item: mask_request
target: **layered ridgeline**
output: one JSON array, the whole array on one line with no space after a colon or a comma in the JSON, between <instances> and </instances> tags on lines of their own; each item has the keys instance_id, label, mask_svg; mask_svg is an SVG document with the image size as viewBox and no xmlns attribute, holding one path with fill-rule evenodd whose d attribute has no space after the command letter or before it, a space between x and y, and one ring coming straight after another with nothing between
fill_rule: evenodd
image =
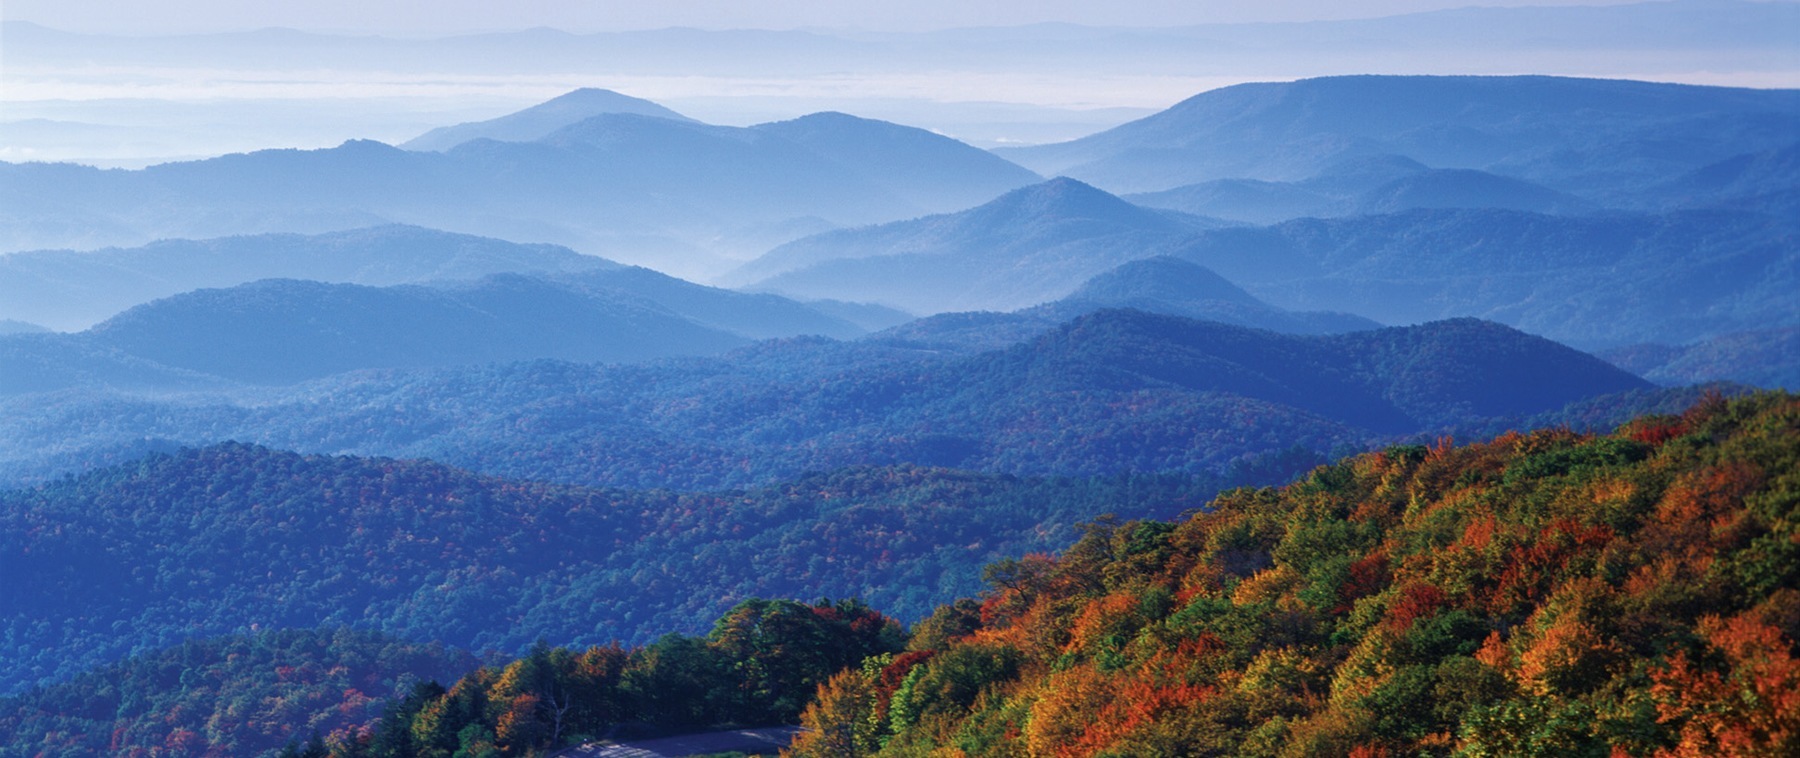
<instances>
[{"instance_id":1,"label":"layered ridgeline","mask_svg":"<svg viewBox=\"0 0 1800 758\"><path fill-rule=\"evenodd\" d=\"M473 650L521 651L540 638L581 645L647 641L667 631L698 632L741 600L753 597L863 597L909 622L949 599L978 590L981 564L1004 556L1056 548L1073 540L1077 523L1103 511L1166 518L1203 503L1228 481L1212 477L1156 476L1033 479L907 466L846 469L752 490L708 493L598 490L484 477L428 462L301 455L233 444L160 455L33 489L0 492L0 673L0 693L61 681L87 668L186 640L265 629L353 626L416 641L436 640ZM1237 481L1260 481L1268 472L1243 472Z\"/></svg>"},{"instance_id":2,"label":"layered ridgeline","mask_svg":"<svg viewBox=\"0 0 1800 758\"><path fill-rule=\"evenodd\" d=\"M1127 261L1166 255L1200 264L1272 305L1293 310L1347 312L1395 325L1462 316L1490 319L1585 348L1608 347L1644 342L1687 343L1741 331L1799 324L1800 229L1790 193L1761 195L1732 207L1566 216L1487 208L1429 208L1377 215L1288 221L1265 227L1209 228L1195 217L1141 209L1075 180L1059 179L1013 192L991 203L961 213L817 235L780 246L733 274L753 288L801 297L880 301L924 313L951 310L1008 310L1066 297L1088 278Z\"/></svg>"},{"instance_id":3,"label":"layered ridgeline","mask_svg":"<svg viewBox=\"0 0 1800 758\"><path fill-rule=\"evenodd\" d=\"M1402 155L1347 158L1304 180L1286 182L1251 179L1218 179L1156 192L1127 194L1124 198L1136 204L1249 223L1266 224L1301 217L1334 217L1390 213L1418 208L1485 208L1567 215L1598 211L1600 204L1531 182L1475 169L1434 169Z\"/></svg>"},{"instance_id":4,"label":"layered ridgeline","mask_svg":"<svg viewBox=\"0 0 1800 758\"><path fill-rule=\"evenodd\" d=\"M164 366L250 383L285 383L361 369L460 365L548 358L582 361L638 361L674 355L715 354L748 343L745 338L698 324L641 299L598 297L539 279L505 273L461 285L373 287L288 280L267 280L226 289L200 290L137 306L80 334L7 340L1 350L43 346L53 351L112 350ZM54 351L45 361L54 366Z\"/></svg>"},{"instance_id":5,"label":"layered ridgeline","mask_svg":"<svg viewBox=\"0 0 1800 758\"><path fill-rule=\"evenodd\" d=\"M779 296L745 294L694 285L643 269L625 268L546 278L501 273L474 281L377 287L292 280L266 280L223 289L202 289L136 306L81 333L0 335L0 354L9 358L0 372L0 394L16 395L75 387L134 389L218 388L232 382L284 384L362 369L449 366L541 359L619 363L675 356L715 355L762 338L814 335L848 338L865 333L861 327Z\"/></svg>"},{"instance_id":6,"label":"layered ridgeline","mask_svg":"<svg viewBox=\"0 0 1800 758\"><path fill-rule=\"evenodd\" d=\"M1800 90L1764 90L1538 76L1494 77L1348 76L1238 85L1202 93L1154 115L1070 142L996 151L1045 175L1068 175L1116 192L1152 192L1221 179L1300 181L1350 159L1400 155L1434 168L1483 170L1590 199L1606 201L1737 155L1791 145L1800 119Z\"/></svg>"},{"instance_id":7,"label":"layered ridgeline","mask_svg":"<svg viewBox=\"0 0 1800 758\"><path fill-rule=\"evenodd\" d=\"M915 628L906 655L874 658L833 678L805 715L796 756L914 755L945 749L975 755L1606 755L1783 755L1800 749L1800 531L1800 400L1777 393L1734 402L1710 400L1679 416L1648 416L1598 438L1547 429L1466 447L1396 448L1339 462L1279 490L1237 490L1182 522L1096 522L1081 541L1057 558L1029 557L991 565L986 594L945 606Z\"/></svg>"},{"instance_id":8,"label":"layered ridgeline","mask_svg":"<svg viewBox=\"0 0 1800 758\"><path fill-rule=\"evenodd\" d=\"M1493 323L1463 320L1333 335L1290 335L1138 311L1109 310L1085 315L1015 345L983 352L945 346L947 339L887 339L841 342L812 338L764 342L720 357L628 365L588 365L543 361L433 370L339 375L240 404L208 398L165 399L77 392L23 395L0 401L0 448L16 479L39 477L174 444L200 445L236 439L309 452L425 457L492 474L590 485L700 489L752 485L850 465L914 463L1023 475L1100 475L1128 471L1206 473L1298 450L1324 453L1467 424L1488 425L1555 410L1596 397L1649 390L1649 384L1589 355Z\"/></svg>"},{"instance_id":9,"label":"layered ridgeline","mask_svg":"<svg viewBox=\"0 0 1800 758\"><path fill-rule=\"evenodd\" d=\"M977 207L943 215L820 234L782 245L733 271L723 282L800 297L825 297L877 302L924 314L953 311L1018 309L1062 297L1087 279L1123 263L1148 256L1200 231L1222 225L1206 219L1139 207L1077 181L1060 178L1013 191Z\"/></svg>"},{"instance_id":10,"label":"layered ridgeline","mask_svg":"<svg viewBox=\"0 0 1800 758\"><path fill-rule=\"evenodd\" d=\"M0 331L0 394L12 395L82 387L129 391L227 388L234 382L281 383L357 369L438 366L547 358L587 361L629 361L676 355L712 355L757 339L811 335L852 338L905 319L904 313L826 303L816 307L777 296L711 288L549 245L524 245L415 228L394 226L320 235L269 235L196 241L166 241L139 248L87 252L46 251L0 255L0 313L17 316L20 327ZM78 334L49 335L28 327L39 323L65 327L82 325L112 316Z\"/></svg>"},{"instance_id":11,"label":"layered ridgeline","mask_svg":"<svg viewBox=\"0 0 1800 758\"><path fill-rule=\"evenodd\" d=\"M498 273L558 274L619 269L618 263L555 246L522 244L406 226L389 225L316 235L276 234L197 240L162 240L142 247L89 250L43 250L0 254L0 316L65 331L82 330L133 306L197 289L228 287L265 279L291 279L377 286L474 279Z\"/></svg>"},{"instance_id":12,"label":"layered ridgeline","mask_svg":"<svg viewBox=\"0 0 1800 758\"><path fill-rule=\"evenodd\" d=\"M1343 313L1286 311L1266 303L1202 266L1168 256L1131 261L1093 277L1062 299L1007 313L982 311L939 314L903 323L870 335L869 340L934 348L969 350L992 349L1023 342L1082 315L1108 309L1128 309L1291 334L1326 334L1378 329L1381 325L1361 317Z\"/></svg>"},{"instance_id":13,"label":"layered ridgeline","mask_svg":"<svg viewBox=\"0 0 1800 758\"><path fill-rule=\"evenodd\" d=\"M163 237L204 237L276 231L313 232L395 222L505 238L544 240L688 275L720 271L717 255L742 257L807 233L842 225L886 221L966 207L1040 178L989 153L919 129L834 114L745 128L716 126L637 113L607 112L570 122L527 142L482 137L436 152L414 152L367 140L319 150L268 150L127 171L62 164L0 164L0 206L7 208L0 230L0 250L137 244Z\"/></svg>"}]
</instances>

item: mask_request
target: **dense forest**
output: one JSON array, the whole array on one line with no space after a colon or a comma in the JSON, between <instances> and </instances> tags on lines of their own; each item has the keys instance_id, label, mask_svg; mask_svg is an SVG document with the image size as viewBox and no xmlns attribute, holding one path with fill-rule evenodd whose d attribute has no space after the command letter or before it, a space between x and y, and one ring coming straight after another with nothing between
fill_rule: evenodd
<instances>
[{"instance_id":1,"label":"dense forest","mask_svg":"<svg viewBox=\"0 0 1800 758\"><path fill-rule=\"evenodd\" d=\"M353 731L375 721L397 700L432 682L453 680L476 667L474 656L436 644L407 643L380 634L343 629L324 631L287 629L192 641L90 670L70 680L0 701L0 756L70 756L104 754L130 756L251 755L273 751L311 736Z\"/></svg>"},{"instance_id":2,"label":"dense forest","mask_svg":"<svg viewBox=\"0 0 1800 758\"><path fill-rule=\"evenodd\" d=\"M908 466L844 469L755 490L707 493L601 490L494 479L427 462L301 455L235 444L161 455L33 490L0 492L0 692L58 680L126 653L255 629L353 625L416 640L519 653L540 637L568 644L637 643L668 632L698 632L738 602L753 597L860 596L906 622L928 615L935 605L980 589L980 566L1003 556L1055 549L1074 540L1078 523L1104 512L1167 518L1202 505L1227 481L1211 477L1143 476L1031 479ZM1310 455L1283 465L1311 466ZM1271 476L1246 469L1239 477Z\"/></svg>"},{"instance_id":3,"label":"dense forest","mask_svg":"<svg viewBox=\"0 0 1800 758\"><path fill-rule=\"evenodd\" d=\"M804 716L797 756L890 755L1424 755L1792 755L1800 743L1800 398L1772 393L1738 401L1713 398L1680 415L1643 417L1604 437L1547 429L1468 446L1398 447L1341 461L1282 489L1237 489L1182 522L1099 521L1065 554L1003 561L988 567L989 591L944 607L914 629L907 653L835 675Z\"/></svg>"}]
</instances>

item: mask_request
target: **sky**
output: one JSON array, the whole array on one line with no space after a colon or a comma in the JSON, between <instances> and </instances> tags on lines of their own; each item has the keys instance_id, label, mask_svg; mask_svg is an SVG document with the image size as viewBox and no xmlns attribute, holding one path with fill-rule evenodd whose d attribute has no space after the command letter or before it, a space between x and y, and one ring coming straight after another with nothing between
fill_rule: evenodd
<instances>
[{"instance_id":1,"label":"sky","mask_svg":"<svg viewBox=\"0 0 1800 758\"><path fill-rule=\"evenodd\" d=\"M1294 21L1375 17L1472 5L1468 0L1108 0L831 0L435 0L5 0L0 3L0 17L76 32L134 35L236 31L276 26L314 31L413 36L513 30L542 26L580 32L672 27L785 29L815 27L901 31L1056 22L1109 26L1153 26L1266 21ZM1634 0L1478 0L1488 6L1612 5Z\"/></svg>"}]
</instances>

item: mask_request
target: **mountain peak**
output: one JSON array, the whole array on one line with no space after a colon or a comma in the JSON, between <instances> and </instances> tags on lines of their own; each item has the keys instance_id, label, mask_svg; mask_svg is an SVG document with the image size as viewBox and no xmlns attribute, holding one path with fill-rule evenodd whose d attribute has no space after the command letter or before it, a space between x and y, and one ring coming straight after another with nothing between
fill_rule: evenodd
<instances>
[{"instance_id":1,"label":"mountain peak","mask_svg":"<svg viewBox=\"0 0 1800 758\"><path fill-rule=\"evenodd\" d=\"M1122 205L1134 207L1129 203L1107 192L1079 180L1064 176L1058 176L1043 182L1013 190L996 199L992 204L1019 207L1077 207Z\"/></svg>"},{"instance_id":2,"label":"mountain peak","mask_svg":"<svg viewBox=\"0 0 1800 758\"><path fill-rule=\"evenodd\" d=\"M1063 175L1043 182L1015 189L969 212L987 216L987 220L1033 218L1056 219L1085 219L1115 221L1137 224L1148 223L1155 227L1168 226L1168 222L1155 213L1081 181Z\"/></svg>"},{"instance_id":3,"label":"mountain peak","mask_svg":"<svg viewBox=\"0 0 1800 758\"><path fill-rule=\"evenodd\" d=\"M687 117L652 101L629 96L610 89L585 87L579 88L527 109L518 113L545 112L566 110L583 117L608 113L636 113L640 115L651 115L683 121L693 121Z\"/></svg>"},{"instance_id":4,"label":"mountain peak","mask_svg":"<svg viewBox=\"0 0 1800 758\"><path fill-rule=\"evenodd\" d=\"M697 123L692 119L651 101L633 97L607 89L586 87L577 89L517 112L486 121L466 123L435 129L402 145L405 149L419 151L443 151L474 139L490 139L503 142L526 142L539 139L570 125L598 116L612 114L630 114L693 123Z\"/></svg>"},{"instance_id":5,"label":"mountain peak","mask_svg":"<svg viewBox=\"0 0 1800 758\"><path fill-rule=\"evenodd\" d=\"M1126 263L1090 279L1068 297L1072 300L1085 300L1103 303L1123 303L1142 299L1180 301L1214 300L1267 308L1264 303L1204 266L1168 256L1161 256Z\"/></svg>"}]
</instances>

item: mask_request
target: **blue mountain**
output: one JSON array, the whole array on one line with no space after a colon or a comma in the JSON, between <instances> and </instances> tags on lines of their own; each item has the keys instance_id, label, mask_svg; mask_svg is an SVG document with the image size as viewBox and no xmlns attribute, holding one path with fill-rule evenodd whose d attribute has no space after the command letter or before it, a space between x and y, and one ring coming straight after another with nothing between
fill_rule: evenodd
<instances>
[{"instance_id":1,"label":"blue mountain","mask_svg":"<svg viewBox=\"0 0 1800 758\"><path fill-rule=\"evenodd\" d=\"M492 119L436 128L400 145L404 150L443 151L475 139L487 139L512 142L526 142L540 139L559 129L594 116L616 113L625 113L683 121L692 121L685 116L651 101L624 95L611 90L594 88L581 88L523 110Z\"/></svg>"},{"instance_id":2,"label":"blue mountain","mask_svg":"<svg viewBox=\"0 0 1800 758\"><path fill-rule=\"evenodd\" d=\"M1743 152L1787 145L1800 127L1800 90L1764 90L1538 76L1495 77L1348 76L1232 86L1199 94L1157 114L1073 142L996 150L1001 155L1043 174L1065 174L1116 192L1158 191L1217 179L1302 180L1348 158L1397 153L1432 167L1480 169L1594 199L1630 191Z\"/></svg>"}]
</instances>

